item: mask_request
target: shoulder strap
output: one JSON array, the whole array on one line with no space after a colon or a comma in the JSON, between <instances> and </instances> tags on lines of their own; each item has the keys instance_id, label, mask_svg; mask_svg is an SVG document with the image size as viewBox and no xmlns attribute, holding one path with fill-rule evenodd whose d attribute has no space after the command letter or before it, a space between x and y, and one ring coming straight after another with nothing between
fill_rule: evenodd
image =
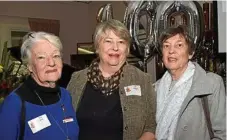
<instances>
[{"instance_id":1,"label":"shoulder strap","mask_svg":"<svg viewBox=\"0 0 227 140\"><path fill-rule=\"evenodd\" d=\"M201 98L201 100L204 112L206 119L208 129L209 133L211 139L214 138L214 134L212 130L212 126L210 118L210 114L208 104L208 100L207 96L205 96Z\"/></svg>"},{"instance_id":2,"label":"shoulder strap","mask_svg":"<svg viewBox=\"0 0 227 140\"><path fill-rule=\"evenodd\" d=\"M20 131L19 140L23 140L24 138L25 124L26 109L25 108L25 101L19 96L21 95L17 95L20 97L22 103L21 108L20 124Z\"/></svg>"}]
</instances>

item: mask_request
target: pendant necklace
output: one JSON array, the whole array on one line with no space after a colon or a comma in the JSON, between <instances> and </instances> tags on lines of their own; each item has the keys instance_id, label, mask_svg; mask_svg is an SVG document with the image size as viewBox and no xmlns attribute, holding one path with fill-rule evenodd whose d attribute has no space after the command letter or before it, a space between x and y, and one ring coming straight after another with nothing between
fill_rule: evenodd
<instances>
[{"instance_id":1,"label":"pendant necklace","mask_svg":"<svg viewBox=\"0 0 227 140\"><path fill-rule=\"evenodd\" d=\"M65 136L66 138L66 140L70 140L69 136L68 135L68 128L67 123L65 123L66 127L66 134L65 132L57 121L48 109L46 105L44 103L43 101L36 91L34 91L37 96L42 104L44 106L45 106L45 107L49 114L53 119L54 121ZM61 100L59 93L58 92L58 96L61 103L61 108L63 112L64 118L66 118L64 105Z\"/></svg>"}]
</instances>

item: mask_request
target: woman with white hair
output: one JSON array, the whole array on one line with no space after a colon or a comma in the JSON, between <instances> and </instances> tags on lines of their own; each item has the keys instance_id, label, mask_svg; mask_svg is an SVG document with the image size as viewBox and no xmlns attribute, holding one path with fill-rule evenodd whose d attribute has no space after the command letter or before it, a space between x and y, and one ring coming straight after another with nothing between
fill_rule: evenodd
<instances>
[{"instance_id":1,"label":"woman with white hair","mask_svg":"<svg viewBox=\"0 0 227 140\"><path fill-rule=\"evenodd\" d=\"M23 63L27 65L30 75L25 82L8 96L5 99L0 109L0 131L1 129L0 138L2 140L51 140L77 140L78 134L78 126L76 118L76 114L73 109L71 96L67 90L57 85L57 81L60 79L62 70L62 44L60 40L57 36L43 32L31 32L25 36L21 49L21 55Z\"/></svg>"}]
</instances>

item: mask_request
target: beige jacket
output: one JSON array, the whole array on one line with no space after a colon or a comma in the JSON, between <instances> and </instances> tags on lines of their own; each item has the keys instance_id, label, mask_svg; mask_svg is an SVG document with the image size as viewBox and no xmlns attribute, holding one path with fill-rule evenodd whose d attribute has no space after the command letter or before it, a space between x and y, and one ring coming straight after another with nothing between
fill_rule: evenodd
<instances>
[{"instance_id":1,"label":"beige jacket","mask_svg":"<svg viewBox=\"0 0 227 140\"><path fill-rule=\"evenodd\" d=\"M119 92L121 103L123 115L123 140L135 140L139 139L144 132L151 132L155 134L156 122L155 123L156 101L156 96L154 90L152 86L152 81L151 75L143 72L132 65L126 64L123 69L123 75L120 80ZM78 72L73 73L70 81L67 88L72 95L73 105L76 110L79 104L87 81L87 68ZM135 95L126 96L126 92L123 88L131 85L139 85L141 88L141 96Z\"/></svg>"}]
</instances>

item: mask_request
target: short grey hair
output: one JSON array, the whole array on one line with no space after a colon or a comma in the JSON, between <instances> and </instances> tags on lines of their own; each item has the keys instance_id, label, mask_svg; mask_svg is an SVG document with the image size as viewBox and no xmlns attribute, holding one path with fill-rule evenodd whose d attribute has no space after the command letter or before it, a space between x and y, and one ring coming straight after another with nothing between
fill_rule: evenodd
<instances>
[{"instance_id":1,"label":"short grey hair","mask_svg":"<svg viewBox=\"0 0 227 140\"><path fill-rule=\"evenodd\" d=\"M102 39L103 35L104 34L108 31L113 31L116 35L122 39L124 39L126 42L128 46L129 47L131 43L131 39L130 34L128 30L125 25L121 22L117 20L113 19L111 19L106 21L105 21L98 24L98 26L97 26L93 37L95 49L97 49L99 45L100 40Z\"/></svg>"},{"instance_id":2,"label":"short grey hair","mask_svg":"<svg viewBox=\"0 0 227 140\"><path fill-rule=\"evenodd\" d=\"M184 38L188 46L189 54L192 55L195 51L196 48L192 38L189 34L188 29L185 25L180 25L177 27L171 27L164 30L163 31L160 36L159 39L159 44L161 48L161 51L163 47L163 43L168 39L178 34Z\"/></svg>"},{"instance_id":3,"label":"short grey hair","mask_svg":"<svg viewBox=\"0 0 227 140\"><path fill-rule=\"evenodd\" d=\"M62 49L63 47L59 37L55 36L54 34L43 32L39 31L41 32L30 32L23 37L23 42L21 48L21 57L23 64L27 65L31 57L31 49L34 45L36 43L42 40L46 40L47 41L57 48L58 48L61 53L62 56Z\"/></svg>"}]
</instances>

